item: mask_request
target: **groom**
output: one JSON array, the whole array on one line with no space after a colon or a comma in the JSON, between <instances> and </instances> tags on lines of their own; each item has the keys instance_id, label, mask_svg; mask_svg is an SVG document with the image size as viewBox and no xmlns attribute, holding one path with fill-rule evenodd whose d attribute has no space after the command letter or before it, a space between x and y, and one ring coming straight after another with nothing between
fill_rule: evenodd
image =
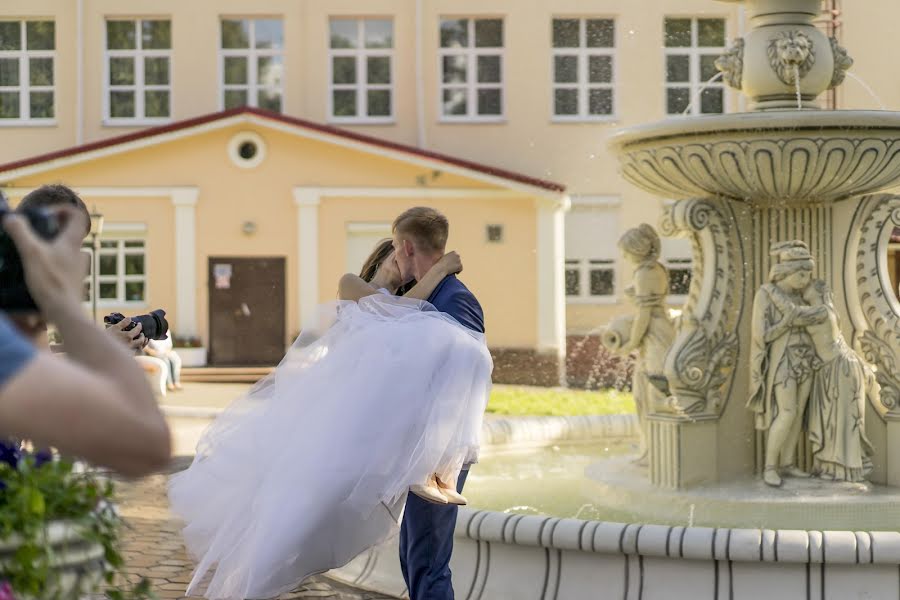
<instances>
[{"instance_id":1,"label":"groom","mask_svg":"<svg viewBox=\"0 0 900 600\"><path fill-rule=\"evenodd\" d=\"M413 494L409 494L400 533L400 563L411 600L452 600L454 596L449 565L458 510L457 506L433 504ZM403 212L393 223L393 241L396 260L404 282L421 279L444 254L449 228L448 218L433 208L416 207ZM449 314L465 327L484 333L484 319L482 309L476 298L455 275L450 275L439 284L428 300L439 311ZM457 482L457 491L461 493L470 467L465 464Z\"/></svg>"}]
</instances>

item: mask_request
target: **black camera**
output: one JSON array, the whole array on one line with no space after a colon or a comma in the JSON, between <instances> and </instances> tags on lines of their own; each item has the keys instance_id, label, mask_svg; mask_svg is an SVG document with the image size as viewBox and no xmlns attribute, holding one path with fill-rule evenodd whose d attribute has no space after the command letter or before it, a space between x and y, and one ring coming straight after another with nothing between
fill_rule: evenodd
<instances>
[{"instance_id":1,"label":"black camera","mask_svg":"<svg viewBox=\"0 0 900 600\"><path fill-rule=\"evenodd\" d=\"M0 310L8 312L17 312L34 311L38 309L25 283L25 276L20 256L14 242L2 228L0 228ZM47 241L56 237L60 230L60 221L55 213L42 208L34 208L15 212L25 217L36 234ZM14 212L7 205L5 197L0 192L0 221L8 213Z\"/></svg>"},{"instance_id":2,"label":"black camera","mask_svg":"<svg viewBox=\"0 0 900 600\"><path fill-rule=\"evenodd\" d=\"M160 308L145 315L141 315L130 317L132 324L127 327L124 331L129 331L135 327L137 323L141 323L143 335L148 339L155 340L165 340L168 334L168 323L165 318L166 312ZM104 323L108 325L113 325L127 318L120 313L112 313L104 317Z\"/></svg>"}]
</instances>

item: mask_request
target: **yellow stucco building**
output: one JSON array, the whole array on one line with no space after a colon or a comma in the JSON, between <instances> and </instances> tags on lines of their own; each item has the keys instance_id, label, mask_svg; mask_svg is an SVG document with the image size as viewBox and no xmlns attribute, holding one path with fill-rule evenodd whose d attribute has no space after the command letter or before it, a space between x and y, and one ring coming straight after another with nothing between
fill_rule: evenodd
<instances>
[{"instance_id":1,"label":"yellow stucco building","mask_svg":"<svg viewBox=\"0 0 900 600\"><path fill-rule=\"evenodd\" d=\"M426 203L445 211L452 223L450 245L464 256L465 280L486 306L489 343L497 351L500 379L524 373L533 381L555 381L568 335L583 335L627 309L623 292L631 276L615 250L619 234L640 222L656 223L662 201L623 182L605 142L617 128L671 116L743 110L743 100L717 82L702 86L716 72L713 62L731 39L744 33L745 17L740 4L707 0L253 0L4 0L0 10L0 182L14 200L42 182L64 182L78 189L107 219L97 263L101 312L168 308L177 334L199 336L215 365L267 362L289 341L318 302L332 298L339 274L356 268L375 241L387 235L392 217L409 206ZM852 71L872 85L887 108L900 109L900 84L883 76L882 43L900 17L900 3L823 2L823 27L832 27L857 62ZM662 257L672 272L672 304L677 306L691 272L690 248L683 240L665 240ZM850 81L822 102L840 107L878 108L876 101L856 82ZM260 312L284 318L258 320Z\"/></svg>"}]
</instances>

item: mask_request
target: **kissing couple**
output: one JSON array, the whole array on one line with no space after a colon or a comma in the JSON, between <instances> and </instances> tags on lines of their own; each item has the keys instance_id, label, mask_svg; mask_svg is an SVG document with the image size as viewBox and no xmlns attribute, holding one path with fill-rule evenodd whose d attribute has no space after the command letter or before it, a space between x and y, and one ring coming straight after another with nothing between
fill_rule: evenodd
<instances>
[{"instance_id":1,"label":"kissing couple","mask_svg":"<svg viewBox=\"0 0 900 600\"><path fill-rule=\"evenodd\" d=\"M191 467L171 479L169 493L172 510L184 520L183 539L197 566L187 592L219 600L272 597L295 588L307 577L344 565L360 553L400 531L400 563L412 599L453 599L449 565L457 514L468 469L478 458L480 429L490 390L493 363L485 342L483 310L475 297L455 275L463 269L458 255L445 252L450 226L445 216L432 208L416 207L401 214L393 223L393 238L379 243L359 274L341 277L338 300L319 306L316 322L308 323L275 371L234 402L203 434Z\"/></svg>"}]
</instances>

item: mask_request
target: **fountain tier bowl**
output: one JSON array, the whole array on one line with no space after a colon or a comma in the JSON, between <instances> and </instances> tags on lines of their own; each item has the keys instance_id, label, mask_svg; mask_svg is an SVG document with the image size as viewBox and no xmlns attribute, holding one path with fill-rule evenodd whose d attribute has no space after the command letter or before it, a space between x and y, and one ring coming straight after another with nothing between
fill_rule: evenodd
<instances>
[{"instance_id":1,"label":"fountain tier bowl","mask_svg":"<svg viewBox=\"0 0 900 600\"><path fill-rule=\"evenodd\" d=\"M882 190L900 184L900 112L876 111L774 111L770 112L713 115L684 119L672 119L625 129L612 138L611 147L621 160L623 176L632 183L656 195L674 199L701 197L726 197L759 205L825 203Z\"/></svg>"}]
</instances>

